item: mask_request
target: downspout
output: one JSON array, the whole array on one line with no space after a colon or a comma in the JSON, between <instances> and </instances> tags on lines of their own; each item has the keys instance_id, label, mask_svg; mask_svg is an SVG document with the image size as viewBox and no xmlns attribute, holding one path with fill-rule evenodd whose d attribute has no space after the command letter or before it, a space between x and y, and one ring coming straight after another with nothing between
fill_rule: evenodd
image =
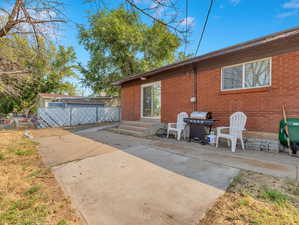
<instances>
[{"instance_id":1,"label":"downspout","mask_svg":"<svg viewBox=\"0 0 299 225\"><path fill-rule=\"evenodd\" d=\"M197 111L197 100L198 102L197 95L197 72L196 65L192 64L192 98L196 100L194 101L192 101L193 111Z\"/></svg>"}]
</instances>

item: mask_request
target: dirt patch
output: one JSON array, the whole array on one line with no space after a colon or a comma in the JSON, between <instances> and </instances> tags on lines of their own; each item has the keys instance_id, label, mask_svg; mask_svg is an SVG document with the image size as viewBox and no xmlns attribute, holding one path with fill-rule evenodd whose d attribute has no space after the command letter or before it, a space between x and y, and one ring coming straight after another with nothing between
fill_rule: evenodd
<instances>
[{"instance_id":1,"label":"dirt patch","mask_svg":"<svg viewBox=\"0 0 299 225\"><path fill-rule=\"evenodd\" d=\"M294 225L299 224L299 183L293 180L274 177L256 173L243 171L237 176L224 196L220 197L214 206L199 223L199 225L243 225L247 224L272 225Z\"/></svg>"},{"instance_id":2,"label":"dirt patch","mask_svg":"<svg viewBox=\"0 0 299 225\"><path fill-rule=\"evenodd\" d=\"M63 193L50 170L44 167L37 152L37 144L29 139L24 137L22 131L11 131L7 132L0 132L1 139L0 148L0 225L36 224L65 225L76 225L83 224L81 220L76 214L72 208L69 199L65 197Z\"/></svg>"}]
</instances>

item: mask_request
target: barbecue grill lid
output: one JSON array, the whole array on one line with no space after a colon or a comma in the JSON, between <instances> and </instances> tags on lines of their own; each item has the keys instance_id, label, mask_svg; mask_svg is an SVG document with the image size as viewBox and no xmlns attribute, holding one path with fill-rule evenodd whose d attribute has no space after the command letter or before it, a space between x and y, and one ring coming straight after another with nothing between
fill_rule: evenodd
<instances>
[{"instance_id":1,"label":"barbecue grill lid","mask_svg":"<svg viewBox=\"0 0 299 225\"><path fill-rule=\"evenodd\" d=\"M212 116L211 112L200 112L194 111L196 112L192 112L190 116L190 117L196 119L194 118L199 119L211 119L212 117Z\"/></svg>"}]
</instances>

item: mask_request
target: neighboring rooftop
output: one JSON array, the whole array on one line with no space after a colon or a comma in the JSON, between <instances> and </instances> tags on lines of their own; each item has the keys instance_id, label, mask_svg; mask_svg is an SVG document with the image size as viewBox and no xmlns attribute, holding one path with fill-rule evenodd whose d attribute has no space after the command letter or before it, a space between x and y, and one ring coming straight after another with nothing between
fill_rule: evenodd
<instances>
[{"instance_id":1,"label":"neighboring rooftop","mask_svg":"<svg viewBox=\"0 0 299 225\"><path fill-rule=\"evenodd\" d=\"M225 48L205 54L198 56L182 61L167 65L147 72L142 73L127 77L117 82L113 83L113 85L121 85L127 82L135 80L144 77L149 77L157 74L163 72L180 67L194 64L209 59L211 59L231 53L237 52L243 50L250 49L254 47L257 47L273 43L280 40L288 40L294 37L299 38L299 26L293 28L265 36L238 44ZM297 39L291 41L299 43ZM279 47L285 47L283 45ZM272 45L276 48L277 46Z\"/></svg>"},{"instance_id":2,"label":"neighboring rooftop","mask_svg":"<svg viewBox=\"0 0 299 225\"><path fill-rule=\"evenodd\" d=\"M39 96L46 98L80 98L84 97L85 98L84 96L74 96L64 95L58 94L44 93L40 93Z\"/></svg>"},{"instance_id":3,"label":"neighboring rooftop","mask_svg":"<svg viewBox=\"0 0 299 225\"><path fill-rule=\"evenodd\" d=\"M114 97L112 96L94 96L90 97L84 96L75 96L65 95L57 94L45 93L41 93L38 95L45 98L62 99L110 99Z\"/></svg>"}]
</instances>

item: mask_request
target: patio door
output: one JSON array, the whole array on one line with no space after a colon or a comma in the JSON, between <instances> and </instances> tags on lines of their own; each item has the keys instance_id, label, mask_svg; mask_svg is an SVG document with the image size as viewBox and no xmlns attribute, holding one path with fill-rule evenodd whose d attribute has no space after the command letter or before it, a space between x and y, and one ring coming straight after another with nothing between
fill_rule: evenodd
<instances>
[{"instance_id":1,"label":"patio door","mask_svg":"<svg viewBox=\"0 0 299 225\"><path fill-rule=\"evenodd\" d=\"M155 83L146 84L141 86L141 117L144 118L149 118L158 119L160 118L161 102L161 83L159 82L153 82Z\"/></svg>"}]
</instances>

